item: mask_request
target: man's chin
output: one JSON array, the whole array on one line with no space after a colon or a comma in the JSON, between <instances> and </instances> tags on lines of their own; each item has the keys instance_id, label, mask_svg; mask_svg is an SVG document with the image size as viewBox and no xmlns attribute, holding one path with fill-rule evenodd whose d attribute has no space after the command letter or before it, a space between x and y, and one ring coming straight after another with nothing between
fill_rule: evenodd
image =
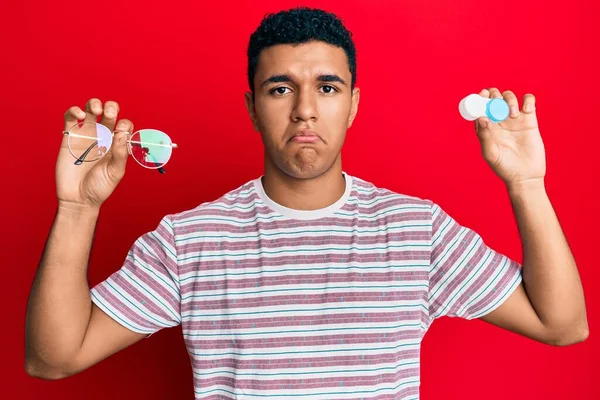
<instances>
[{"instance_id":1,"label":"man's chin","mask_svg":"<svg viewBox=\"0 0 600 400\"><path fill-rule=\"evenodd\" d=\"M317 178L321 176L330 170L331 166L327 167L323 162L318 162L321 160L314 160L310 161L299 159L301 160L295 159L294 162L284 165L284 168L281 168L284 173L289 176L296 179L301 180L308 180Z\"/></svg>"},{"instance_id":2,"label":"man's chin","mask_svg":"<svg viewBox=\"0 0 600 400\"><path fill-rule=\"evenodd\" d=\"M336 163L336 159L332 160L327 159L315 149L308 147L309 148L295 149L291 152L280 154L284 156L280 158L267 158L266 167L277 168L284 174L292 178L300 180L306 180L318 178L329 171Z\"/></svg>"}]
</instances>

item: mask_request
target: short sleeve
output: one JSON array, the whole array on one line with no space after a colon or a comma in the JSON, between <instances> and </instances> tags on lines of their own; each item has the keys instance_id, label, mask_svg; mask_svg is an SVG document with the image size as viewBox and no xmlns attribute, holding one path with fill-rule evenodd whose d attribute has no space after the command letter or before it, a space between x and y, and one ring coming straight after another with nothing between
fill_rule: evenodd
<instances>
[{"instance_id":1,"label":"short sleeve","mask_svg":"<svg viewBox=\"0 0 600 400\"><path fill-rule=\"evenodd\" d=\"M143 235L137 239L129 251L122 267L90 290L92 301L107 314L124 326L138 333L151 334L163 328L176 326L181 323L180 306L180 287L178 271L177 255L172 221L167 217L163 217L156 229Z\"/></svg>"},{"instance_id":2,"label":"short sleeve","mask_svg":"<svg viewBox=\"0 0 600 400\"><path fill-rule=\"evenodd\" d=\"M512 293L522 281L521 264L489 248L478 234L472 230L459 224L438 205L432 202L432 229L428 301L430 320L444 316L472 319L479 318L489 313L501 305Z\"/></svg>"}]
</instances>

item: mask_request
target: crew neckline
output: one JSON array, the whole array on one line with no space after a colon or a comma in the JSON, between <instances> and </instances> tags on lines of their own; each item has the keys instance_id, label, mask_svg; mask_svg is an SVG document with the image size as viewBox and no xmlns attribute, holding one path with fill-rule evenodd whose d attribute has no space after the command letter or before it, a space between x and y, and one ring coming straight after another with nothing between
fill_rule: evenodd
<instances>
[{"instance_id":1,"label":"crew neckline","mask_svg":"<svg viewBox=\"0 0 600 400\"><path fill-rule=\"evenodd\" d=\"M342 172L345 179L346 188L342 196L334 203L324 208L313 210L299 210L286 207L269 198L265 192L262 183L262 179L263 175L255 179L253 183L256 191L262 201L272 210L284 216L292 219L307 220L315 219L332 216L334 214L346 203L350 195L352 187L352 177L343 171Z\"/></svg>"}]
</instances>

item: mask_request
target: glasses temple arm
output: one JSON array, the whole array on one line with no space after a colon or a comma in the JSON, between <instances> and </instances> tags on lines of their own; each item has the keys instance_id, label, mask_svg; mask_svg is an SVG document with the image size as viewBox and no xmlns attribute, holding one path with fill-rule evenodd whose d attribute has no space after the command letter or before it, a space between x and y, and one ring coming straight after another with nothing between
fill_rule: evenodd
<instances>
[{"instance_id":1,"label":"glasses temple arm","mask_svg":"<svg viewBox=\"0 0 600 400\"><path fill-rule=\"evenodd\" d=\"M76 165L81 165L84 159L87 155L93 148L98 142L96 141L94 141L94 143L88 147L84 153L73 163Z\"/></svg>"},{"instance_id":2,"label":"glasses temple arm","mask_svg":"<svg viewBox=\"0 0 600 400\"><path fill-rule=\"evenodd\" d=\"M156 164L160 164L156 161L156 158L151 154L149 150L146 153L146 155L150 156L154 161ZM167 172L166 171L162 166L157 169L159 173L163 174Z\"/></svg>"}]
</instances>

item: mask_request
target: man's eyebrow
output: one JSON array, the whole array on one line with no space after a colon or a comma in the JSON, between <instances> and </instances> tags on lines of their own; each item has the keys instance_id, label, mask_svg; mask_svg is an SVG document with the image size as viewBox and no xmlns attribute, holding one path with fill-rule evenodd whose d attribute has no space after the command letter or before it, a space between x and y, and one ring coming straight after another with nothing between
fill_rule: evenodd
<instances>
[{"instance_id":1,"label":"man's eyebrow","mask_svg":"<svg viewBox=\"0 0 600 400\"><path fill-rule=\"evenodd\" d=\"M275 83L292 82L292 78L288 75L284 74L279 74L277 75L273 75L266 79L260 86L264 86L271 83ZM325 74L317 76L317 80L323 82L337 82L343 85L346 85L346 82L342 78L337 75L333 74Z\"/></svg>"},{"instance_id":2,"label":"man's eyebrow","mask_svg":"<svg viewBox=\"0 0 600 400\"><path fill-rule=\"evenodd\" d=\"M337 75L333 74L326 74L324 75L320 75L318 78L319 81L324 82L337 82L343 84L341 85L346 85L346 83L342 78Z\"/></svg>"},{"instance_id":3,"label":"man's eyebrow","mask_svg":"<svg viewBox=\"0 0 600 400\"><path fill-rule=\"evenodd\" d=\"M261 85L261 87L266 85L270 83L274 83L291 82L292 80L290 76L288 75L282 74L284 75L273 75L266 79Z\"/></svg>"}]
</instances>

